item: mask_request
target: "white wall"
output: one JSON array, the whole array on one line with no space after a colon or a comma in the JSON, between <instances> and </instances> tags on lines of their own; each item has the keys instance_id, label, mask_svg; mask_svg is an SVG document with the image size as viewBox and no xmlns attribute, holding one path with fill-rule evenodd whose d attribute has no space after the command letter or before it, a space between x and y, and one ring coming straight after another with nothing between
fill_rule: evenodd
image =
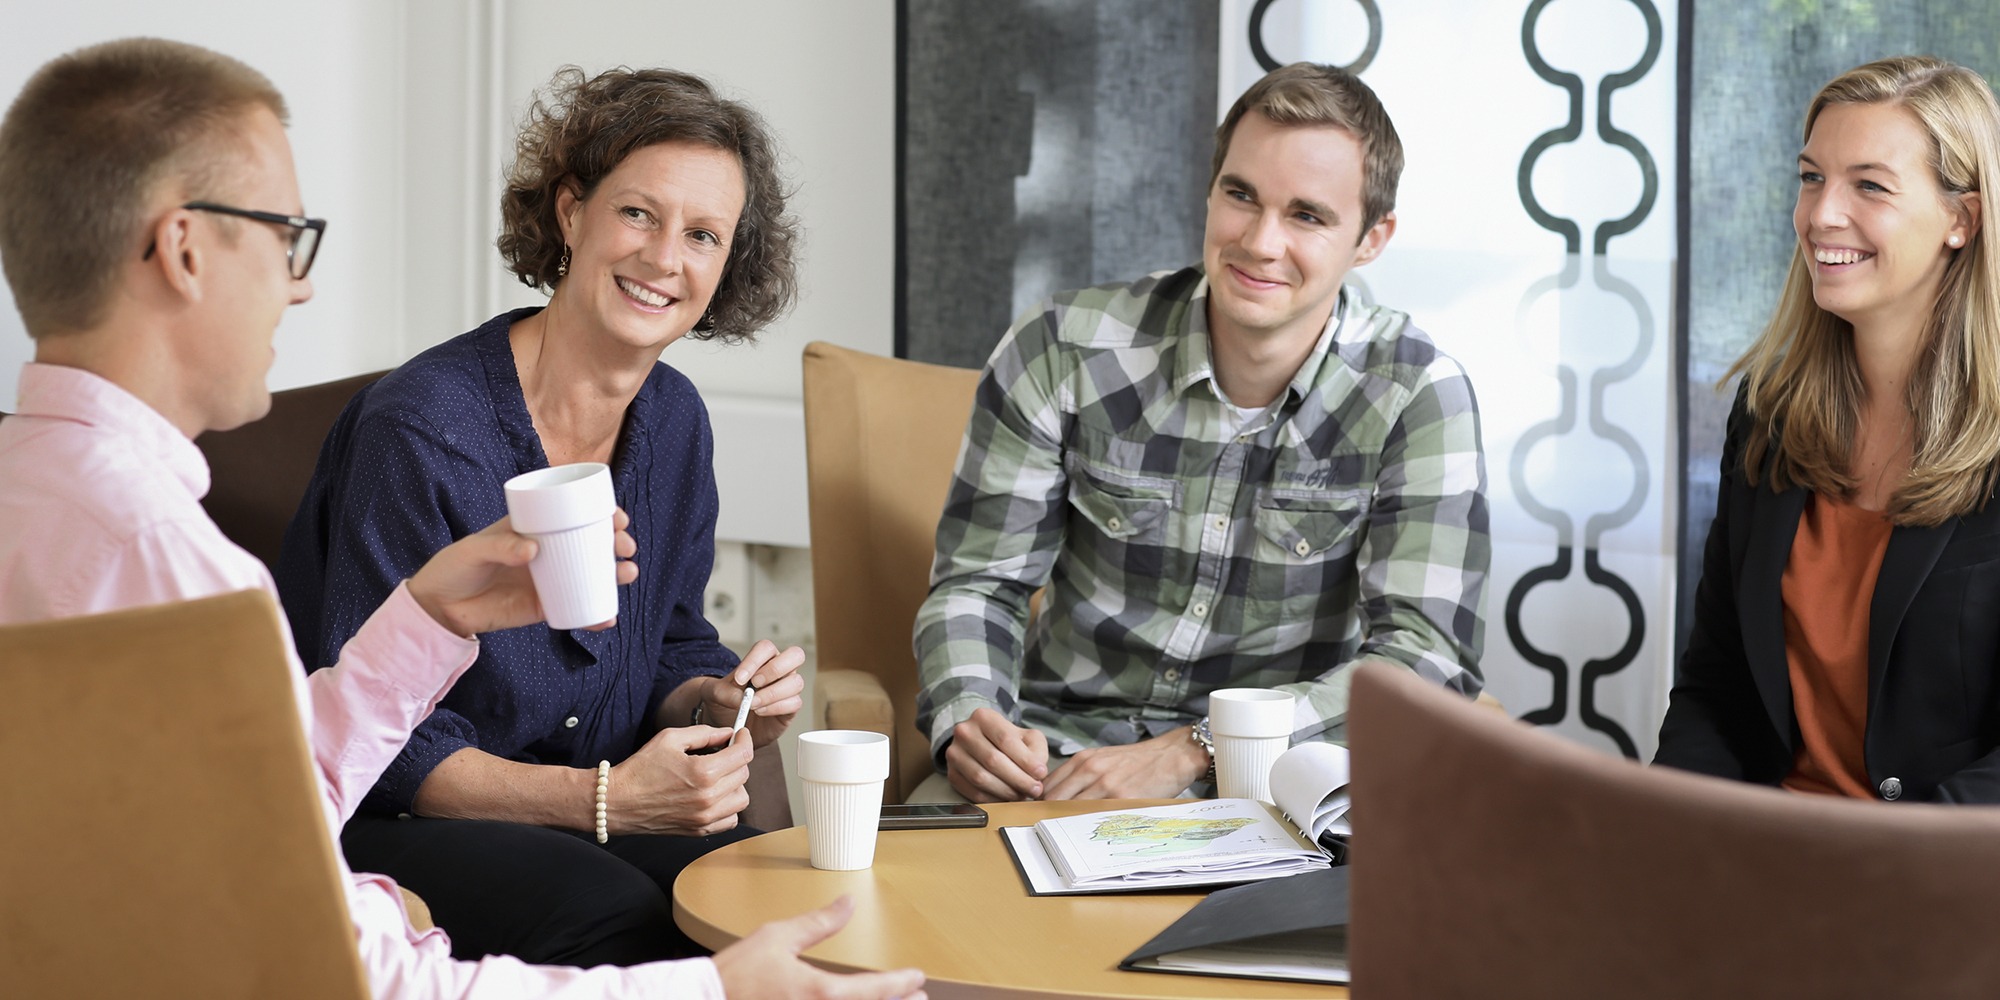
<instances>
[{"instance_id":1,"label":"white wall","mask_svg":"<svg viewBox=\"0 0 2000 1000\"><path fill-rule=\"evenodd\" d=\"M894 4L889 2L634 0L356 0L335 4L282 0L81 0L14 18L0 37L0 92L10 99L34 67L74 47L116 37L156 33L234 54L269 75L292 103L292 137L307 209L330 220L311 304L289 311L279 330L272 386L283 389L391 366L509 306L541 301L505 274L494 251L498 186L519 112L558 66L667 65L697 73L762 112L777 133L805 235L801 305L751 346L730 348L687 341L670 349L665 359L694 378L708 400L716 428L724 539L799 546L807 544L799 354L807 340L822 339L885 355L892 350L894 215ZM9 298L0 314L0 410L14 404L13 372L31 353Z\"/></svg>"}]
</instances>

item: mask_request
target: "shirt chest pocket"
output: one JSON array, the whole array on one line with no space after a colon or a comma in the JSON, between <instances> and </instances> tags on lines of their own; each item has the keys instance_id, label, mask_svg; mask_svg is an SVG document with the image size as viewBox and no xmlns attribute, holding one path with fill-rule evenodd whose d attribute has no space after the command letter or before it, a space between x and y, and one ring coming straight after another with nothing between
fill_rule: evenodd
<instances>
[{"instance_id":1,"label":"shirt chest pocket","mask_svg":"<svg viewBox=\"0 0 2000 1000\"><path fill-rule=\"evenodd\" d=\"M1164 537L1168 514L1178 502L1179 484L1172 479L1137 475L1078 461L1073 464L1069 474L1068 499L1075 512L1104 538L1122 544L1158 544Z\"/></svg>"},{"instance_id":2,"label":"shirt chest pocket","mask_svg":"<svg viewBox=\"0 0 2000 1000\"><path fill-rule=\"evenodd\" d=\"M1336 492L1266 488L1259 497L1254 517L1256 529L1263 542L1280 550L1290 563L1322 562L1348 556L1365 536L1366 515L1370 507L1371 495L1362 489Z\"/></svg>"}]
</instances>

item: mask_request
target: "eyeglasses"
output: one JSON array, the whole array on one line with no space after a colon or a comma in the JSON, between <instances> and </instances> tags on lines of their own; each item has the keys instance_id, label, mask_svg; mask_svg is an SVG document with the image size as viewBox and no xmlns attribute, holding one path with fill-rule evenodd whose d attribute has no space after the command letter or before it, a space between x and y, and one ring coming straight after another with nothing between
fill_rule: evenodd
<instances>
[{"instance_id":1,"label":"eyeglasses","mask_svg":"<svg viewBox=\"0 0 2000 1000\"><path fill-rule=\"evenodd\" d=\"M304 279L311 269L326 226L326 220L237 208L215 203L196 201L181 205L184 209L210 212L241 217L276 225L286 226L292 231L287 251L290 275L294 279ZM150 259L157 247L156 243L151 243L141 259Z\"/></svg>"}]
</instances>

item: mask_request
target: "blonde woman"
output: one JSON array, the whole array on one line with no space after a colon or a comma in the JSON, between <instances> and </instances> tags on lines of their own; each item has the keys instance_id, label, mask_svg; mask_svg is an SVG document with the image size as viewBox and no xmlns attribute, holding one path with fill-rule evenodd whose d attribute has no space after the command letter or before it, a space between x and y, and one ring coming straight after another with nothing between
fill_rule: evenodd
<instances>
[{"instance_id":1,"label":"blonde woman","mask_svg":"<svg viewBox=\"0 0 2000 1000\"><path fill-rule=\"evenodd\" d=\"M1992 503L2000 459L2000 269L1985 224L1983 197L2000 175L2000 109L1986 80L1965 68L1932 58L1900 57L1858 66L1822 88L1806 112L1791 268L1769 327L1730 373L1744 375L1724 450L1721 490L1697 596L1695 626L1660 734L1656 763L1804 792L1895 801L2000 802L2000 504Z\"/></svg>"}]
</instances>

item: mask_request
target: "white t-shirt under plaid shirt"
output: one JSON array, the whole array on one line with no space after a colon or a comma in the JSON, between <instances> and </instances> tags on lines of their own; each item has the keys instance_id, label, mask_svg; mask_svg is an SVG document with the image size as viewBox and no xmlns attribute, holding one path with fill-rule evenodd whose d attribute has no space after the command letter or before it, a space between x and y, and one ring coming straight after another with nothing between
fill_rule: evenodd
<instances>
[{"instance_id":1,"label":"white t-shirt under plaid shirt","mask_svg":"<svg viewBox=\"0 0 2000 1000\"><path fill-rule=\"evenodd\" d=\"M1237 431L1215 379L1206 312L1208 284L1198 266L1135 281L1061 293L1014 324L986 365L938 533L931 590L916 620L915 645L921 677L917 717L939 762L953 727L984 705L1048 734L1053 757L1157 735L1204 716L1210 691L1235 686L1282 688L1298 696L1294 741L1343 739L1349 667L1363 656L1386 660L1470 697L1481 688L1482 592L1491 556L1477 408L1465 371L1396 311L1368 305L1344 291L1328 328L1274 405ZM1031 627L1028 598L1045 583L1050 588Z\"/></svg>"}]
</instances>

